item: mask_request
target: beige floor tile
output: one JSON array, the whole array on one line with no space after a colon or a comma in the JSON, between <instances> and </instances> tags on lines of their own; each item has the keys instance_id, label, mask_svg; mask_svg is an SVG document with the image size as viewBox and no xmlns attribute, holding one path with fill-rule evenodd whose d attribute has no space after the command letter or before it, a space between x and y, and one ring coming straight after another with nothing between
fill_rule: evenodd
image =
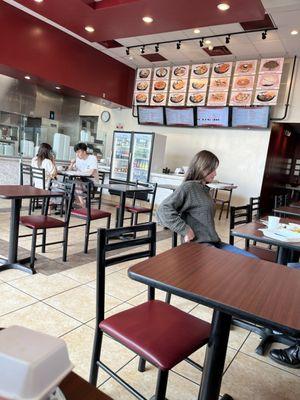
<instances>
[{"instance_id":1,"label":"beige floor tile","mask_svg":"<svg viewBox=\"0 0 300 400\"><path fill-rule=\"evenodd\" d=\"M124 302L124 303L121 304L117 306L106 312L105 313L105 318L109 318L108 317L133 307L132 306L132 305ZM94 329L95 327L95 318L92 319L85 324Z\"/></svg>"},{"instance_id":2,"label":"beige floor tile","mask_svg":"<svg viewBox=\"0 0 300 400\"><path fill-rule=\"evenodd\" d=\"M66 333L80 325L79 322L45 304L39 302L11 313L4 316L0 317L0 327L7 327L13 325L19 325L55 336L60 336Z\"/></svg>"},{"instance_id":3,"label":"beige floor tile","mask_svg":"<svg viewBox=\"0 0 300 400\"><path fill-rule=\"evenodd\" d=\"M94 262L88 263L84 265L61 272L60 274L66 276L75 280L83 284L88 282L93 281L96 279L96 261Z\"/></svg>"},{"instance_id":4,"label":"beige floor tile","mask_svg":"<svg viewBox=\"0 0 300 400\"><path fill-rule=\"evenodd\" d=\"M0 272L0 280L4 282L8 282L21 278L29 276L30 275L26 272L21 271L16 269L11 269L7 270L4 270Z\"/></svg>"},{"instance_id":5,"label":"beige floor tile","mask_svg":"<svg viewBox=\"0 0 300 400\"><path fill-rule=\"evenodd\" d=\"M46 276L42 274L35 274L35 275L16 280L11 282L11 285L31 295L40 300L50 297L75 287L80 284L76 281L60 274L55 274L50 276Z\"/></svg>"},{"instance_id":6,"label":"beige floor tile","mask_svg":"<svg viewBox=\"0 0 300 400\"><path fill-rule=\"evenodd\" d=\"M84 285L79 287L72 289L61 294L57 295L45 300L46 303L74 318L82 322L86 322L90 320L95 317L95 310L96 294L95 290L90 287ZM120 304L121 302L115 298L108 295L107 294L105 299L106 303L106 311Z\"/></svg>"},{"instance_id":7,"label":"beige floor tile","mask_svg":"<svg viewBox=\"0 0 300 400\"><path fill-rule=\"evenodd\" d=\"M225 373L223 379L221 394L228 393L236 400L247 400L251 399L260 400L272 400L276 399L283 400L295 400L300 398L300 382L299 377L286 372L258 360L252 357L239 353Z\"/></svg>"},{"instance_id":8,"label":"beige floor tile","mask_svg":"<svg viewBox=\"0 0 300 400\"><path fill-rule=\"evenodd\" d=\"M251 333L245 342L241 349L241 352L256 358L261 361L265 362L283 370L287 371L298 376L300 376L300 369L294 369L280 365L273 361L268 355L269 351L268 351L266 355L262 356L259 355L255 353L255 348L259 345L260 341L260 337L254 333ZM282 348L286 348L288 346L281 344L277 343L273 343L271 348L274 349Z\"/></svg>"},{"instance_id":9,"label":"beige floor tile","mask_svg":"<svg viewBox=\"0 0 300 400\"><path fill-rule=\"evenodd\" d=\"M1 300L0 304L0 315L3 315L27 306L36 302L36 299L4 283L0 285L0 290L2 302Z\"/></svg>"},{"instance_id":10,"label":"beige floor tile","mask_svg":"<svg viewBox=\"0 0 300 400\"><path fill-rule=\"evenodd\" d=\"M149 398L154 395L157 375L157 369L154 367L147 364L147 370L143 373L138 372L137 367L138 363L138 359L135 359L119 371L119 375L136 389L141 392L141 394L147 398ZM170 372L168 381L167 394L167 398L170 400L196 400L199 389L199 386L175 373ZM112 379L111 379L100 386L100 390L106 393L114 399L131 400L135 398L122 387L122 386Z\"/></svg>"}]
</instances>

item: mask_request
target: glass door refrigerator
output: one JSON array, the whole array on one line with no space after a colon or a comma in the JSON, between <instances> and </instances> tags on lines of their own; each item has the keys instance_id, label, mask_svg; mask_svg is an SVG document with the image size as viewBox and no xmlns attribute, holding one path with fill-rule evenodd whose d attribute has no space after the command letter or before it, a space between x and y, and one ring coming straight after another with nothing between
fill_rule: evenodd
<instances>
[{"instance_id":1,"label":"glass door refrigerator","mask_svg":"<svg viewBox=\"0 0 300 400\"><path fill-rule=\"evenodd\" d=\"M148 133L133 133L132 143L131 160L129 179L130 182L134 182L138 180L142 182L149 182L149 177L151 165L152 151L154 134Z\"/></svg>"},{"instance_id":2,"label":"glass door refrigerator","mask_svg":"<svg viewBox=\"0 0 300 400\"><path fill-rule=\"evenodd\" d=\"M113 180L128 181L129 171L130 154L132 137L132 132L114 131L113 140L112 152L111 169L111 173L110 178Z\"/></svg>"}]
</instances>

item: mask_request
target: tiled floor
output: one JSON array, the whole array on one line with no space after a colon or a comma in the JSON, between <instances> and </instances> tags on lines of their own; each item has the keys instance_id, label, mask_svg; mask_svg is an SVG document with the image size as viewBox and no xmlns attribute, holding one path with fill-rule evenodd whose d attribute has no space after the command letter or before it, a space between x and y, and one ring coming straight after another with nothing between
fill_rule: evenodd
<instances>
[{"instance_id":1,"label":"tiled floor","mask_svg":"<svg viewBox=\"0 0 300 400\"><path fill-rule=\"evenodd\" d=\"M32 276L16 270L0 271L0 326L5 327L14 324L22 325L63 338L67 343L71 359L74 364L76 372L86 379L88 378L93 339L95 315L96 241L92 236L88 255L83 255L83 228L70 230L70 241L68 263L61 262L62 249L60 245L49 247L44 255L38 250L36 267L39 274ZM288 369L275 364L267 356L263 357L256 355L254 350L259 340L257 336L239 328L235 328L231 331L221 392L226 392L233 396L235 400L295 400L300 398L300 370ZM131 352L105 336L103 348L103 360L147 397L153 395L156 379L156 369L149 366L144 374L137 372L137 357ZM107 268L106 313L110 315L142 302L146 299L146 287L129 279L126 272L130 263ZM197 398L201 374L187 363L183 362L175 367L170 376L167 395L169 400L188 400ZM129 400L134 398L103 372L100 372L98 383L103 391L115 399ZM203 319L210 321L212 313L207 307L173 296L172 304L181 309ZM8 202L0 201L0 254L6 256L9 227ZM163 252L171 247L170 233L158 227L157 252ZM228 222L224 219L216 222L217 229L223 241L228 241ZM31 242L29 238L20 240L21 254L27 255ZM206 349L201 349L191 357L198 362L203 362ZM62 232L53 230L48 236L50 240L59 236ZM113 208L106 204L105 208L114 212ZM164 298L164 293L157 293L157 297ZM239 240L236 244L243 247L243 241Z\"/></svg>"}]
</instances>

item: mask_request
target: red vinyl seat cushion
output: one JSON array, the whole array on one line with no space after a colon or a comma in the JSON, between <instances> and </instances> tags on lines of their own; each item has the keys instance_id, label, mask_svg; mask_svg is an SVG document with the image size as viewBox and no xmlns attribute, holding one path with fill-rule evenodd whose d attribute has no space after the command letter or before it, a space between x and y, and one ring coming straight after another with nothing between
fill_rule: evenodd
<instances>
[{"instance_id":1,"label":"red vinyl seat cushion","mask_svg":"<svg viewBox=\"0 0 300 400\"><path fill-rule=\"evenodd\" d=\"M133 207L130 206L126 207L126 209L128 212L135 213L147 213L151 211L149 208L144 207L132 206Z\"/></svg>"},{"instance_id":2,"label":"red vinyl seat cushion","mask_svg":"<svg viewBox=\"0 0 300 400\"><path fill-rule=\"evenodd\" d=\"M34 216L30 215L32 216L24 216L20 218L20 224L32 229L53 228L63 227L65 226L65 222L58 219L47 216L40 215Z\"/></svg>"},{"instance_id":3,"label":"red vinyl seat cushion","mask_svg":"<svg viewBox=\"0 0 300 400\"><path fill-rule=\"evenodd\" d=\"M152 300L114 315L102 321L99 326L102 330L115 339L162 370L169 370L208 342L211 327L210 324L180 310L166 303L156 300Z\"/></svg>"},{"instance_id":4,"label":"red vinyl seat cushion","mask_svg":"<svg viewBox=\"0 0 300 400\"><path fill-rule=\"evenodd\" d=\"M91 208L91 220L95 220L108 217L112 215L110 214L112 213L101 210L93 208ZM80 209L76 209L71 211L71 215L87 219L87 210L86 208L82 208Z\"/></svg>"}]
</instances>

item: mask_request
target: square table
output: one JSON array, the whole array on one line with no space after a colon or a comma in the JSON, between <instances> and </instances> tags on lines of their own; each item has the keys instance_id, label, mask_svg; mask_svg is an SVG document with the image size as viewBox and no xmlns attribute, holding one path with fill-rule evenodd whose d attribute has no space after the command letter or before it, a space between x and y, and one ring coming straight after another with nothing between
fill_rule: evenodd
<instances>
[{"instance_id":1,"label":"square table","mask_svg":"<svg viewBox=\"0 0 300 400\"><path fill-rule=\"evenodd\" d=\"M26 272L33 273L32 269L24 265L22 265L30 260L30 257L21 260L17 260L18 245L20 212L22 204L22 199L40 198L61 197L65 194L36 188L29 185L0 185L0 198L4 199L11 200L10 229L8 260L0 260L0 270L10 269L12 268L21 270Z\"/></svg>"},{"instance_id":2,"label":"square table","mask_svg":"<svg viewBox=\"0 0 300 400\"><path fill-rule=\"evenodd\" d=\"M119 193L120 197L119 208L118 218L116 222L116 228L121 227L123 226L124 220L125 209L126 201L126 197L127 193L136 193L140 192L149 193L154 189L150 188L147 188L143 186L134 185L118 183L112 183L108 184L98 184L100 185L95 184L95 186L105 189L112 190L118 193Z\"/></svg>"},{"instance_id":3,"label":"square table","mask_svg":"<svg viewBox=\"0 0 300 400\"><path fill-rule=\"evenodd\" d=\"M262 222L258 221L254 221L243 225L239 225L235 227L231 230L231 236L243 238L259 242L277 246L278 247L277 262L280 264L285 264L289 261L289 252L292 250L300 252L300 242L288 242L271 238L264 235L259 229L268 228ZM288 224L289 223L299 223L298 219L285 218L281 218L280 223Z\"/></svg>"},{"instance_id":4,"label":"square table","mask_svg":"<svg viewBox=\"0 0 300 400\"><path fill-rule=\"evenodd\" d=\"M214 309L211 334L207 348L199 396L199 400L218 400L219 396L232 316L275 329L300 338L300 276L299 271L293 269L285 268L277 264L227 252L206 244L192 243L187 243L132 266L128 271L129 277L137 281L204 305Z\"/></svg>"},{"instance_id":5,"label":"square table","mask_svg":"<svg viewBox=\"0 0 300 400\"><path fill-rule=\"evenodd\" d=\"M111 398L89 383L72 371L59 385L59 387L65 396L67 400L112 400Z\"/></svg>"}]
</instances>

